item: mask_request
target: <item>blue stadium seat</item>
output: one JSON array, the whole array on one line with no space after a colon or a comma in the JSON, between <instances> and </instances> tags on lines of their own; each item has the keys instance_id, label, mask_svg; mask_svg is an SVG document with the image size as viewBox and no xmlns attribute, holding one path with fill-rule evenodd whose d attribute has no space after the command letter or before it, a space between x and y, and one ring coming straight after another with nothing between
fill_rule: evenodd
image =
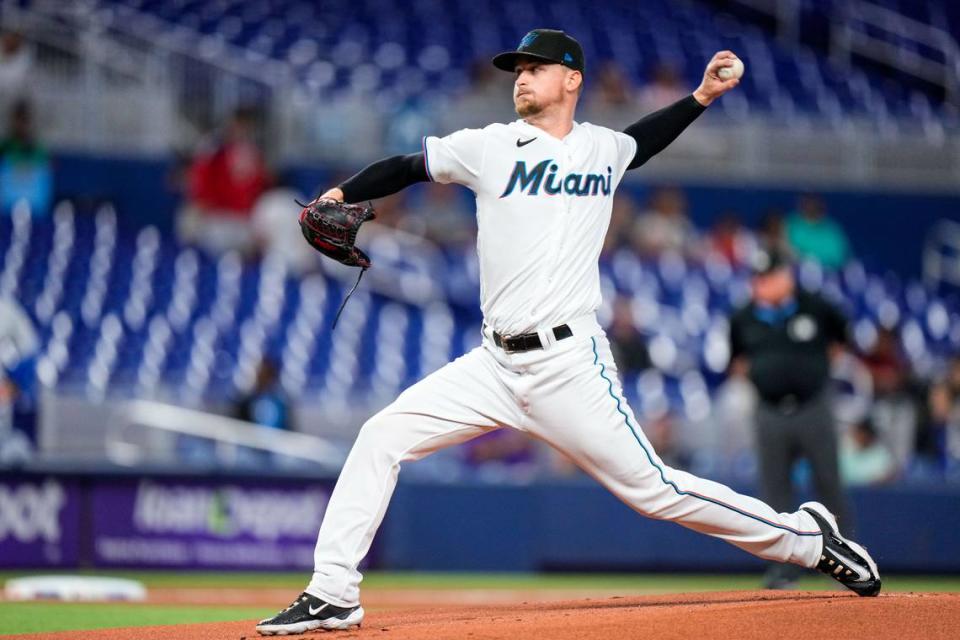
<instances>
[{"instance_id":1,"label":"blue stadium seat","mask_svg":"<svg viewBox=\"0 0 960 640\"><path fill-rule=\"evenodd\" d=\"M116 216L108 206L93 216L81 216L64 207L50 220L0 219L0 281L15 283L17 297L35 321L44 346L45 381L61 388L91 388L121 395L149 395L161 388L185 390L217 403L233 397L263 355L280 362L287 390L295 399L325 393L358 398L389 397L479 342L476 269L472 252L448 252L425 269L426 277L445 280L434 284L442 299L415 305L361 288L346 307L334 341L329 327L349 283L316 274L298 280L273 263L243 262L234 255L215 260L152 229L128 230L116 224ZM665 402L680 410L696 411L703 401L682 393L678 377L692 370L707 388L717 383L725 365L722 344L725 316L745 292L747 274L712 258L702 264L675 254L648 262L623 249L600 263L607 298L613 290L631 299L638 329L648 336L651 355L658 368L625 383L625 390L638 400L638 411L655 411ZM895 328L912 363L923 367L960 349L960 313L955 300L936 297L920 284L879 277L854 260L839 274L828 274L810 264L800 267L801 283L835 298L852 315L857 342L869 343L879 327Z\"/></svg>"},{"instance_id":2,"label":"blue stadium seat","mask_svg":"<svg viewBox=\"0 0 960 640\"><path fill-rule=\"evenodd\" d=\"M288 65L307 83L314 62L332 63L340 70L331 77L327 66L320 74L339 92L350 85L351 70L359 64L375 62L387 71L378 81L377 91L392 93L403 75L394 73L389 59L405 60L401 66L416 66L427 48L440 46L461 75L472 60L515 45L519 37L532 25L548 24L567 29L581 38L592 66L615 58L637 82L645 81L650 68L663 60L676 66L687 83L697 83L707 58L718 49L731 48L744 57L750 70L743 84L749 110L818 114L832 118L867 111L881 119L889 112L905 117L925 117L927 106L911 100L910 91L895 91L872 70L855 68L838 71L825 56L806 49L799 54L782 46L772 34L701 5L655 0L639 3L616 0L604 3L604 12L593 12L570 0L495 1L486 3L384 0L361 2L338 0L319 5L301 0L193 2L164 2L157 0L99 0L100 6L124 8L159 18L175 30L213 36L246 51L245 60L271 58ZM923 22L960 32L960 8L950 3L889 1L884 4ZM830 2L801 2L801 28L813 25L832 8ZM457 88L444 73L427 71L427 86L451 93ZM400 47L394 54L378 50L387 43ZM905 52L914 45L900 42Z\"/></svg>"}]
</instances>

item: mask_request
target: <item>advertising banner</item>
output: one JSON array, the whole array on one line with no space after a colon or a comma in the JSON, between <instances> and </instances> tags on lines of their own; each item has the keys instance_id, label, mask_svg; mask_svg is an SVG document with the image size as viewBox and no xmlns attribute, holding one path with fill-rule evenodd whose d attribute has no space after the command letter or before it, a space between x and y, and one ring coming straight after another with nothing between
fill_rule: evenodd
<instances>
[{"instance_id":1,"label":"advertising banner","mask_svg":"<svg viewBox=\"0 0 960 640\"><path fill-rule=\"evenodd\" d=\"M21 567L52 567L75 566L79 561L80 535L80 491L78 486L70 481L51 478L19 478L15 477L0 477L0 567L6 568Z\"/></svg>"},{"instance_id":2,"label":"advertising banner","mask_svg":"<svg viewBox=\"0 0 960 640\"><path fill-rule=\"evenodd\" d=\"M311 569L315 539L330 495L330 485L314 482L293 487L289 485L258 485L253 482L217 482L155 478L120 483L96 484L91 495L93 561L97 566L250 569Z\"/></svg>"}]
</instances>

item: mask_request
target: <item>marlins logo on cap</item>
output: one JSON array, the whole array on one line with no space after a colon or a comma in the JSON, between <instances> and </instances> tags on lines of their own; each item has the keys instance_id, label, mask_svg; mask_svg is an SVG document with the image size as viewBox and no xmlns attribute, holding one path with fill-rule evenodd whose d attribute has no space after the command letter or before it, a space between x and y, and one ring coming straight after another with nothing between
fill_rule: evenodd
<instances>
[{"instance_id":1,"label":"marlins logo on cap","mask_svg":"<svg viewBox=\"0 0 960 640\"><path fill-rule=\"evenodd\" d=\"M563 65L575 70L584 71L584 57L582 48L578 41L562 31L550 29L535 29L526 34L520 42L516 50L501 53L493 58L493 64L498 68L505 71L514 72L518 58L525 57Z\"/></svg>"}]
</instances>

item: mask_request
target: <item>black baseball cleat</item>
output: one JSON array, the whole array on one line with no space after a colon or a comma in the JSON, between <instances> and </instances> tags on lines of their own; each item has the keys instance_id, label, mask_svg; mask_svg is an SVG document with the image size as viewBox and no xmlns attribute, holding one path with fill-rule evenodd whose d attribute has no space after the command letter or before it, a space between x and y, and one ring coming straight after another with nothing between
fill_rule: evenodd
<instances>
[{"instance_id":1,"label":"black baseball cleat","mask_svg":"<svg viewBox=\"0 0 960 640\"><path fill-rule=\"evenodd\" d=\"M255 628L260 635L299 635L316 629L333 630L343 630L360 626L365 613L361 606L346 608L337 607L319 598L304 592L289 606L271 618L261 620Z\"/></svg>"},{"instance_id":2,"label":"black baseball cleat","mask_svg":"<svg viewBox=\"0 0 960 640\"><path fill-rule=\"evenodd\" d=\"M824 505L817 502L809 502L801 505L801 509L809 513L817 523L823 534L823 548L816 569L822 573L831 577L861 596L875 596L881 591L881 581L876 563L862 546L841 536L835 518Z\"/></svg>"}]
</instances>

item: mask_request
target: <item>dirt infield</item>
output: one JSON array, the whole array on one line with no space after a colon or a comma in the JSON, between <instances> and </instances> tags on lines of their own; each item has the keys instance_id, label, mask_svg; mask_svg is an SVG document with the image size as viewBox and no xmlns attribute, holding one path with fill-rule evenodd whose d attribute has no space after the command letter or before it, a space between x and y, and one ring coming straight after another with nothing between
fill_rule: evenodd
<instances>
[{"instance_id":1,"label":"dirt infield","mask_svg":"<svg viewBox=\"0 0 960 640\"><path fill-rule=\"evenodd\" d=\"M397 640L427 639L488 640L563 640L567 639L612 640L640 638L653 640L720 639L724 640L846 638L870 640L945 639L960 636L960 594L891 594L869 599L841 593L803 592L725 592L593 599L476 606L452 605L371 609L361 630L321 636L326 638ZM250 640L258 637L251 621L10 636L4 638L32 640Z\"/></svg>"}]
</instances>

